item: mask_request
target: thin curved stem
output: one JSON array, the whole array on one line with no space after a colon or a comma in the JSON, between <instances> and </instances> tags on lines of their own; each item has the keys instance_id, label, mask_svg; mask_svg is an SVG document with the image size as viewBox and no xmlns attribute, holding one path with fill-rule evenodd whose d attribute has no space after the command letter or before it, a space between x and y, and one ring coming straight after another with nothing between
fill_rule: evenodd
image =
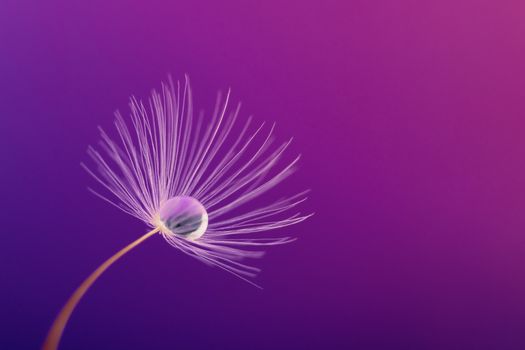
<instances>
[{"instance_id":1,"label":"thin curved stem","mask_svg":"<svg viewBox=\"0 0 525 350\"><path fill-rule=\"evenodd\" d=\"M122 249L108 259L94 271L89 276L74 292L63 307L51 326L45 341L41 350L56 350L58 346L65 327L72 313L79 302L86 292L93 284L111 265L128 252L148 238L159 232L160 228L157 227L139 238Z\"/></svg>"}]
</instances>

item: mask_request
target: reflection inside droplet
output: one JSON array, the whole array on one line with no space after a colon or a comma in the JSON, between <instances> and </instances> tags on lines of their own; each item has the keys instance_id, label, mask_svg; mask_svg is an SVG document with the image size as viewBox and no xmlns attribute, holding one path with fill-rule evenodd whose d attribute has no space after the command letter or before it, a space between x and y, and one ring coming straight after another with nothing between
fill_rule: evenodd
<instances>
[{"instance_id":1,"label":"reflection inside droplet","mask_svg":"<svg viewBox=\"0 0 525 350\"><path fill-rule=\"evenodd\" d=\"M195 198L188 196L176 196L165 202L161 207L159 214L159 218L161 230L168 234L172 234L192 240L198 239L200 237L205 233L208 223L208 215L203 205Z\"/></svg>"}]
</instances>

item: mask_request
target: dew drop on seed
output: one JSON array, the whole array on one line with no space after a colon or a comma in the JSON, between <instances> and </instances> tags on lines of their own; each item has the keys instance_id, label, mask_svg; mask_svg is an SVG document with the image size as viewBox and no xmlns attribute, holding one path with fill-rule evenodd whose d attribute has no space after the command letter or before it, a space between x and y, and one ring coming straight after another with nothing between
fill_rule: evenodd
<instances>
[{"instance_id":1,"label":"dew drop on seed","mask_svg":"<svg viewBox=\"0 0 525 350\"><path fill-rule=\"evenodd\" d=\"M159 214L160 221L162 229L178 236L193 240L197 239L205 233L208 223L208 215L203 205L195 198L188 196L175 196L164 203L161 207Z\"/></svg>"}]
</instances>

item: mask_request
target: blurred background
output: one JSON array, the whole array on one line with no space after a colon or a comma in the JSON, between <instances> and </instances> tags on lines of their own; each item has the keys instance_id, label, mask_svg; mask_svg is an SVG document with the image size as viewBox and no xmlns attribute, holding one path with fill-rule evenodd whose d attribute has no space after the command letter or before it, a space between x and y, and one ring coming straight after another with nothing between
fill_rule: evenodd
<instances>
[{"instance_id":1,"label":"blurred background","mask_svg":"<svg viewBox=\"0 0 525 350\"><path fill-rule=\"evenodd\" d=\"M277 122L278 139L295 138L290 152L304 154L297 173L273 192L313 189L303 209L317 214L305 223L282 230L280 234L299 236L297 243L270 249L264 259L254 262L264 270L256 281L264 287L262 291L180 253L158 237L149 240L110 269L81 302L65 332L61 349L525 349L525 40L524 3L517 1L185 1L46 1L2 0L0 7L0 183L2 228L0 246L0 349L38 349L56 313L76 286L107 257L145 232L146 226L94 197L86 189L95 183L78 165L87 160L86 147L98 141L97 124L112 132L113 111L127 112L128 95L145 98L170 72L176 80L191 75L196 107L211 113L217 90L233 89L232 101L243 101L241 117Z\"/></svg>"}]
</instances>

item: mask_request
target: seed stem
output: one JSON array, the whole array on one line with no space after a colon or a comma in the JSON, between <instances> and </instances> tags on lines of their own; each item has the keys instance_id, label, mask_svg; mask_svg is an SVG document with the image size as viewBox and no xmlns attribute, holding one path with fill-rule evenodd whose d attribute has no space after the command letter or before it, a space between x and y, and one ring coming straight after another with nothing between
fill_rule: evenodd
<instances>
[{"instance_id":1,"label":"seed stem","mask_svg":"<svg viewBox=\"0 0 525 350\"><path fill-rule=\"evenodd\" d=\"M74 292L63 307L53 323L50 329L43 345L42 350L56 350L58 346L65 327L72 313L79 302L86 292L93 284L111 265L128 252L144 241L158 232L161 229L157 227L139 238L122 249L108 259L94 271L90 274Z\"/></svg>"}]
</instances>

